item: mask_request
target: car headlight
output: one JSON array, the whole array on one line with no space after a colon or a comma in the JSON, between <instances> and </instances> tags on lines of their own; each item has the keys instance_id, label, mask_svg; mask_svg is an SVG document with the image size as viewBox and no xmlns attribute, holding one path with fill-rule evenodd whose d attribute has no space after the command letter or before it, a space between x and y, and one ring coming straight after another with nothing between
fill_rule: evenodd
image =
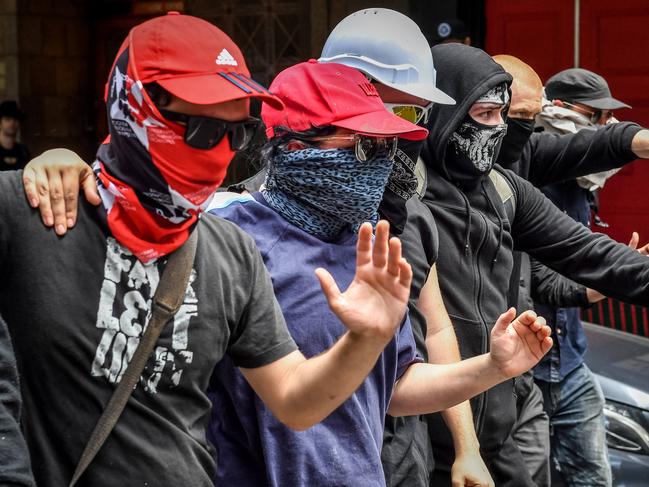
<instances>
[{"instance_id":1,"label":"car headlight","mask_svg":"<svg viewBox=\"0 0 649 487\"><path fill-rule=\"evenodd\" d=\"M645 455L649 455L649 413L634 407L612 401L607 400L604 406L604 412L606 421L607 439L607 444L609 448L613 448Z\"/></svg>"}]
</instances>

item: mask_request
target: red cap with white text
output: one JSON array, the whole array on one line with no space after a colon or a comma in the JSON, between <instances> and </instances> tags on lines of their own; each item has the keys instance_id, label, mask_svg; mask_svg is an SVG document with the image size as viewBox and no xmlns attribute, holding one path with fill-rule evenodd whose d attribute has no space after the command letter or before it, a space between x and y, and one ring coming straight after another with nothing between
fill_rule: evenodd
<instances>
[{"instance_id":1,"label":"red cap with white text","mask_svg":"<svg viewBox=\"0 0 649 487\"><path fill-rule=\"evenodd\" d=\"M262 107L262 118L267 128L266 132L269 138L279 135L282 129L297 132L317 127L333 126L347 129L360 134L381 137L391 137L395 136L410 140L422 140L428 135L428 131L393 114L386 109L375 87L358 70L341 64L331 63L319 63L313 59L285 69L273 81L269 89L285 104L285 110L280 110L268 105Z\"/></svg>"}]
</instances>

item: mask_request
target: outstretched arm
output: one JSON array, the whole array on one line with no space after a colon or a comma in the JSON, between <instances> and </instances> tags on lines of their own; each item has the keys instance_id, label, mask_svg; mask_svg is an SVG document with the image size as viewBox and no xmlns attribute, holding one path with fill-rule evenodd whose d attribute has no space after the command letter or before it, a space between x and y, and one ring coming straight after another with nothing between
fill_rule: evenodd
<instances>
[{"instance_id":1,"label":"outstretched arm","mask_svg":"<svg viewBox=\"0 0 649 487\"><path fill-rule=\"evenodd\" d=\"M499 317L491 333L491 349L489 353L474 357L455 364L439 365L418 363L411 366L397 383L389 409L391 415L412 415L429 413L445 409L468 399L510 378L517 376L533 367L551 347L550 328L545 324L545 320L531 311L527 311L514 320L516 310L512 308Z\"/></svg>"},{"instance_id":2,"label":"outstretched arm","mask_svg":"<svg viewBox=\"0 0 649 487\"><path fill-rule=\"evenodd\" d=\"M553 182L562 181L623 166L639 157L644 158L649 157L649 131L633 123L622 122L604 126L596 130L585 129L573 134L562 135L545 132L533 133L524 153L530 162L528 180L538 188Z\"/></svg>"},{"instance_id":3,"label":"outstretched arm","mask_svg":"<svg viewBox=\"0 0 649 487\"><path fill-rule=\"evenodd\" d=\"M377 226L375 240L373 245L371 225L367 223L360 227L357 248L356 274L353 281L345 291L341 293L331 275L325 269L317 269L317 275L330 307L348 330L331 349L307 361L300 352L294 352L283 358L268 365L254 369L241 369L244 375L256 392L280 420L294 429L305 429L324 419L356 390L374 366L383 349L394 336L405 316L412 274L409 264L401 256L401 244L397 238L389 239L389 224L382 220Z\"/></svg>"}]
</instances>

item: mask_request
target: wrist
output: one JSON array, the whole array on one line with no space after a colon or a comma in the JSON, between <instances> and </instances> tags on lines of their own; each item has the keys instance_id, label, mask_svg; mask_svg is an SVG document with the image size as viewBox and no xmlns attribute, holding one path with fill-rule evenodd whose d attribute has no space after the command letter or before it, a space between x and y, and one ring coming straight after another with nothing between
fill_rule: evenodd
<instances>
[{"instance_id":1,"label":"wrist","mask_svg":"<svg viewBox=\"0 0 649 487\"><path fill-rule=\"evenodd\" d=\"M498 384L512 378L518 374L511 374L507 373L506 367L506 363L504 363L495 358L492 352L487 352L486 357L487 364L486 366L489 373L493 378L496 384Z\"/></svg>"},{"instance_id":2,"label":"wrist","mask_svg":"<svg viewBox=\"0 0 649 487\"><path fill-rule=\"evenodd\" d=\"M480 445L475 433L474 433L472 438L464 438L458 442L454 442L455 455L456 459L463 457L480 456Z\"/></svg>"},{"instance_id":3,"label":"wrist","mask_svg":"<svg viewBox=\"0 0 649 487\"><path fill-rule=\"evenodd\" d=\"M349 348L355 353L363 353L380 355L389 341L375 334L352 331L348 331L341 337L341 341L344 348Z\"/></svg>"}]
</instances>

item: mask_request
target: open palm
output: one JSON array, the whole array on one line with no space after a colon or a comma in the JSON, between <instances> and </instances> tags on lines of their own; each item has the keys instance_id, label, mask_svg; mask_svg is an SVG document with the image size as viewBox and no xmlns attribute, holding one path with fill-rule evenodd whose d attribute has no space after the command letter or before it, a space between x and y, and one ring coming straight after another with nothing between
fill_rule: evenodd
<instances>
[{"instance_id":1,"label":"open palm","mask_svg":"<svg viewBox=\"0 0 649 487\"><path fill-rule=\"evenodd\" d=\"M412 275L412 270L401 254L401 242L396 238L389 239L389 224L385 221L381 221L377 224L374 242L372 244L372 226L368 223L363 224L359 232L357 246L356 271L354 279L347 289L341 293L331 274L323 268L315 270L329 305L332 310L350 331L363 337L385 342L391 340L402 321L407 307Z\"/></svg>"},{"instance_id":2,"label":"open palm","mask_svg":"<svg viewBox=\"0 0 649 487\"><path fill-rule=\"evenodd\" d=\"M533 311L526 311L514 320L516 310L512 308L499 317L491 333L491 355L496 364L507 377L515 377L525 372L537 364L552 346L552 340L549 336L551 332L550 327L546 325L545 319L538 317Z\"/></svg>"}]
</instances>

